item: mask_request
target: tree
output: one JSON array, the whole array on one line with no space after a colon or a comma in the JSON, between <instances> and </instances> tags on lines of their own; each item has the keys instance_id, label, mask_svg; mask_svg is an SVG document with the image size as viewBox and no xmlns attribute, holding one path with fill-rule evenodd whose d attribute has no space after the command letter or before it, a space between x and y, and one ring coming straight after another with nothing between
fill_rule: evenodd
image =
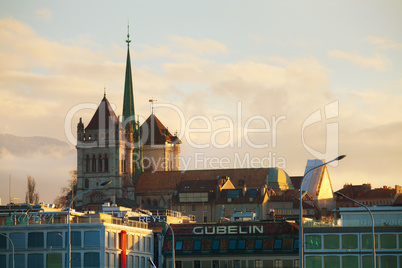
<instances>
[{"instance_id":1,"label":"tree","mask_svg":"<svg viewBox=\"0 0 402 268\"><path fill-rule=\"evenodd\" d=\"M72 198L72 193L76 193L77 176L77 170L72 170L68 173L70 174L70 179L67 180L67 186L62 187L61 190L61 194L55 198L54 203L55 204L57 208L62 208L66 207Z\"/></svg>"},{"instance_id":2,"label":"tree","mask_svg":"<svg viewBox=\"0 0 402 268\"><path fill-rule=\"evenodd\" d=\"M28 175L27 180L27 190L25 199L25 203L30 204L35 204L39 203L39 195L36 191L36 184L35 180L32 176Z\"/></svg>"}]
</instances>

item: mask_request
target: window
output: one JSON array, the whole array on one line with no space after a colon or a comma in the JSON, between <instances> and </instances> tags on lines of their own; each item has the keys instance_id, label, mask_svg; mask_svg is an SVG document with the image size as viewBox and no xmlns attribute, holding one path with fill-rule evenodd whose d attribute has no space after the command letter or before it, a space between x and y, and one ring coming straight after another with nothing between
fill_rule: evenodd
<instances>
[{"instance_id":1,"label":"window","mask_svg":"<svg viewBox=\"0 0 402 268\"><path fill-rule=\"evenodd\" d=\"M245 245L246 243L245 242L247 241L243 240L240 240L238 245L238 249L245 249Z\"/></svg>"},{"instance_id":2,"label":"window","mask_svg":"<svg viewBox=\"0 0 402 268\"><path fill-rule=\"evenodd\" d=\"M87 252L85 253L84 254L84 267L100 267L100 262L99 253L95 252Z\"/></svg>"},{"instance_id":3,"label":"window","mask_svg":"<svg viewBox=\"0 0 402 268\"><path fill-rule=\"evenodd\" d=\"M193 251L194 250L200 250L201 248L201 241L194 241Z\"/></svg>"},{"instance_id":4,"label":"window","mask_svg":"<svg viewBox=\"0 0 402 268\"><path fill-rule=\"evenodd\" d=\"M396 234L382 234L381 233L380 238L381 249L396 249L397 247L397 239Z\"/></svg>"},{"instance_id":5,"label":"window","mask_svg":"<svg viewBox=\"0 0 402 268\"><path fill-rule=\"evenodd\" d=\"M324 249L329 250L340 249L340 236L338 235L324 235Z\"/></svg>"},{"instance_id":6,"label":"window","mask_svg":"<svg viewBox=\"0 0 402 268\"><path fill-rule=\"evenodd\" d=\"M85 179L85 184L84 188L86 189L89 188L89 180L87 179Z\"/></svg>"},{"instance_id":7,"label":"window","mask_svg":"<svg viewBox=\"0 0 402 268\"><path fill-rule=\"evenodd\" d=\"M402 249L402 234L399 234L399 249Z\"/></svg>"},{"instance_id":8,"label":"window","mask_svg":"<svg viewBox=\"0 0 402 268\"><path fill-rule=\"evenodd\" d=\"M257 196L257 190L255 189L250 189L249 192L249 198L253 198Z\"/></svg>"},{"instance_id":9,"label":"window","mask_svg":"<svg viewBox=\"0 0 402 268\"><path fill-rule=\"evenodd\" d=\"M275 239L274 248L275 249L281 249L282 247L282 240L280 239L276 240Z\"/></svg>"},{"instance_id":10,"label":"window","mask_svg":"<svg viewBox=\"0 0 402 268\"><path fill-rule=\"evenodd\" d=\"M43 254L28 254L28 268L43 268L44 266Z\"/></svg>"},{"instance_id":11,"label":"window","mask_svg":"<svg viewBox=\"0 0 402 268\"><path fill-rule=\"evenodd\" d=\"M320 256L307 256L305 266L311 268L322 268L322 257ZM277 267L276 265L275 267Z\"/></svg>"},{"instance_id":12,"label":"window","mask_svg":"<svg viewBox=\"0 0 402 268\"><path fill-rule=\"evenodd\" d=\"M179 198L180 202L208 202L208 193L206 192L204 193L179 193Z\"/></svg>"},{"instance_id":13,"label":"window","mask_svg":"<svg viewBox=\"0 0 402 268\"><path fill-rule=\"evenodd\" d=\"M201 268L200 261L199 260L195 260L194 262L194 266L192 267L197 268Z\"/></svg>"},{"instance_id":14,"label":"window","mask_svg":"<svg viewBox=\"0 0 402 268\"><path fill-rule=\"evenodd\" d=\"M358 256L342 256L342 267L345 268L359 268L359 261Z\"/></svg>"},{"instance_id":15,"label":"window","mask_svg":"<svg viewBox=\"0 0 402 268\"><path fill-rule=\"evenodd\" d=\"M353 234L349 234L351 235L342 235L342 249L357 249L358 247L358 236Z\"/></svg>"},{"instance_id":16,"label":"window","mask_svg":"<svg viewBox=\"0 0 402 268\"><path fill-rule=\"evenodd\" d=\"M235 190L228 190L227 193L227 198L239 198L239 190L237 189Z\"/></svg>"},{"instance_id":17,"label":"window","mask_svg":"<svg viewBox=\"0 0 402 268\"><path fill-rule=\"evenodd\" d=\"M138 251L139 249L139 238L136 234L134 237L134 249Z\"/></svg>"},{"instance_id":18,"label":"window","mask_svg":"<svg viewBox=\"0 0 402 268\"><path fill-rule=\"evenodd\" d=\"M86 231L84 235L84 247L99 247L100 245L100 236L99 231Z\"/></svg>"},{"instance_id":19,"label":"window","mask_svg":"<svg viewBox=\"0 0 402 268\"><path fill-rule=\"evenodd\" d=\"M14 268L22 267L20 268L25 267L25 255L23 254L15 254L14 256L15 266L13 266L13 257L11 253L9 256L9 267L11 268L16 267ZM3 266L0 265L0 267L5 267L5 265Z\"/></svg>"},{"instance_id":20,"label":"window","mask_svg":"<svg viewBox=\"0 0 402 268\"><path fill-rule=\"evenodd\" d=\"M184 241L176 241L175 250L182 250L183 242Z\"/></svg>"},{"instance_id":21,"label":"window","mask_svg":"<svg viewBox=\"0 0 402 268\"><path fill-rule=\"evenodd\" d=\"M362 237L362 249L371 250L372 250L372 234L363 234ZM375 235L375 246L378 250L378 235Z\"/></svg>"},{"instance_id":22,"label":"window","mask_svg":"<svg viewBox=\"0 0 402 268\"><path fill-rule=\"evenodd\" d=\"M230 240L229 243L229 249L234 250L232 249L236 249L236 240Z\"/></svg>"},{"instance_id":23,"label":"window","mask_svg":"<svg viewBox=\"0 0 402 268\"><path fill-rule=\"evenodd\" d=\"M96 172L96 158L94 154L92 157L92 172Z\"/></svg>"},{"instance_id":24,"label":"window","mask_svg":"<svg viewBox=\"0 0 402 268\"><path fill-rule=\"evenodd\" d=\"M262 249L262 240L256 240L255 243L255 249Z\"/></svg>"},{"instance_id":25,"label":"window","mask_svg":"<svg viewBox=\"0 0 402 268\"><path fill-rule=\"evenodd\" d=\"M381 267L397 267L397 256L389 255L383 255L385 256L380 256Z\"/></svg>"},{"instance_id":26,"label":"window","mask_svg":"<svg viewBox=\"0 0 402 268\"><path fill-rule=\"evenodd\" d=\"M196 205L192 205L192 211L195 212L196 210Z\"/></svg>"},{"instance_id":27,"label":"window","mask_svg":"<svg viewBox=\"0 0 402 268\"><path fill-rule=\"evenodd\" d=\"M340 268L340 257L338 256L324 256L324 267L327 268Z\"/></svg>"},{"instance_id":28,"label":"window","mask_svg":"<svg viewBox=\"0 0 402 268\"><path fill-rule=\"evenodd\" d=\"M110 243L109 247L114 248L116 248L116 233L114 232L110 232Z\"/></svg>"},{"instance_id":29,"label":"window","mask_svg":"<svg viewBox=\"0 0 402 268\"><path fill-rule=\"evenodd\" d=\"M362 265L363 263L362 267L365 268L371 268L373 267L372 262L372 255L365 255L367 256L362 256ZM380 257L378 256L376 256L376 267L379 267L379 261Z\"/></svg>"},{"instance_id":30,"label":"window","mask_svg":"<svg viewBox=\"0 0 402 268\"><path fill-rule=\"evenodd\" d=\"M104 171L107 172L110 170L108 168L109 164L108 160L108 156L109 155L105 154L105 160L104 158L105 163L104 161L105 168L104 166Z\"/></svg>"},{"instance_id":31,"label":"window","mask_svg":"<svg viewBox=\"0 0 402 268\"><path fill-rule=\"evenodd\" d=\"M306 238L306 249L309 250L315 250L320 249L322 248L321 243L321 236L319 235L307 235Z\"/></svg>"},{"instance_id":32,"label":"window","mask_svg":"<svg viewBox=\"0 0 402 268\"><path fill-rule=\"evenodd\" d=\"M61 232L51 232L47 233L47 248L51 249L54 248L61 248L63 247L62 240L63 237Z\"/></svg>"},{"instance_id":33,"label":"window","mask_svg":"<svg viewBox=\"0 0 402 268\"><path fill-rule=\"evenodd\" d=\"M50 253L46 255L46 264L48 268L55 267L62 267L62 254L60 253Z\"/></svg>"},{"instance_id":34,"label":"window","mask_svg":"<svg viewBox=\"0 0 402 268\"><path fill-rule=\"evenodd\" d=\"M39 248L44 247L44 236L43 232L33 232L28 234L28 248ZM34 257L32 258L37 258L35 257Z\"/></svg>"},{"instance_id":35,"label":"window","mask_svg":"<svg viewBox=\"0 0 402 268\"><path fill-rule=\"evenodd\" d=\"M214 240L212 244L212 250L218 250L219 249L220 241L221 240Z\"/></svg>"},{"instance_id":36,"label":"window","mask_svg":"<svg viewBox=\"0 0 402 268\"><path fill-rule=\"evenodd\" d=\"M90 172L90 167L89 169L90 165L90 160L89 155L86 155L85 164L85 168L86 166L85 170L86 172Z\"/></svg>"},{"instance_id":37,"label":"window","mask_svg":"<svg viewBox=\"0 0 402 268\"><path fill-rule=\"evenodd\" d=\"M282 260L278 259L277 258L274 262L274 267L277 268L282 268ZM305 266L308 267L310 266Z\"/></svg>"},{"instance_id":38,"label":"window","mask_svg":"<svg viewBox=\"0 0 402 268\"><path fill-rule=\"evenodd\" d=\"M101 155L99 155L98 160L98 171L101 172L102 172L102 159Z\"/></svg>"},{"instance_id":39,"label":"window","mask_svg":"<svg viewBox=\"0 0 402 268\"><path fill-rule=\"evenodd\" d=\"M79 231L71 231L71 246L75 248L80 247L81 247L81 232ZM65 235L66 239L65 240L65 245L67 248L68 244L68 232L66 232Z\"/></svg>"},{"instance_id":40,"label":"window","mask_svg":"<svg viewBox=\"0 0 402 268\"><path fill-rule=\"evenodd\" d=\"M213 260L212 263L212 268L219 268L219 261L217 260Z\"/></svg>"},{"instance_id":41,"label":"window","mask_svg":"<svg viewBox=\"0 0 402 268\"><path fill-rule=\"evenodd\" d=\"M262 260L255 260L255 268L263 268Z\"/></svg>"},{"instance_id":42,"label":"window","mask_svg":"<svg viewBox=\"0 0 402 268\"><path fill-rule=\"evenodd\" d=\"M6 267L6 255L2 254L0 256L0 267Z\"/></svg>"},{"instance_id":43,"label":"window","mask_svg":"<svg viewBox=\"0 0 402 268\"><path fill-rule=\"evenodd\" d=\"M23 233L11 233L9 237L13 242L15 250L16 249L24 249L25 247L25 234Z\"/></svg>"},{"instance_id":44,"label":"window","mask_svg":"<svg viewBox=\"0 0 402 268\"><path fill-rule=\"evenodd\" d=\"M110 254L110 258L109 262L110 268L114 268L116 267L115 264L116 258L116 254L112 253Z\"/></svg>"}]
</instances>

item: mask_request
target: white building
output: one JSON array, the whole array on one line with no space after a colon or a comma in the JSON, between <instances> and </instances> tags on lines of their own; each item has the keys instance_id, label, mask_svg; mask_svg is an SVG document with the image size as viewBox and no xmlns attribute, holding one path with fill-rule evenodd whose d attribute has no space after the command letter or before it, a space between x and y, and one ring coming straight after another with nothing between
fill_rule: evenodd
<instances>
[{"instance_id":1,"label":"white building","mask_svg":"<svg viewBox=\"0 0 402 268\"><path fill-rule=\"evenodd\" d=\"M71 267L151 267L148 259L153 257L153 231L148 229L148 224L130 220L123 223L122 219L104 214L86 214L73 212L71 219ZM12 207L7 211L8 207L4 206L0 209L0 235L0 256L0 267L13 267L13 258L17 267L41 268L46 267L68 267L67 247L68 243L68 226L66 222L67 212L63 211L38 209L28 210L28 207ZM12 245L8 240L11 239Z\"/></svg>"}]
</instances>

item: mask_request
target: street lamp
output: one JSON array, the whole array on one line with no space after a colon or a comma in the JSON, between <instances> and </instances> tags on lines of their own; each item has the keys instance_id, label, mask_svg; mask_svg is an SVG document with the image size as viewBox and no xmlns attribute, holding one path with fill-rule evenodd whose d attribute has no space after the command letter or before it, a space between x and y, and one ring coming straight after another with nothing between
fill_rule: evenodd
<instances>
[{"instance_id":1,"label":"street lamp","mask_svg":"<svg viewBox=\"0 0 402 268\"><path fill-rule=\"evenodd\" d=\"M376 259L375 246L375 234L374 230L375 224L373 215L369 208L363 204L339 192L335 192L337 195L347 199L365 208L369 213L371 217L372 223L372 264L373 262L372 267L376 268L376 264L375 259Z\"/></svg>"},{"instance_id":2,"label":"street lamp","mask_svg":"<svg viewBox=\"0 0 402 268\"><path fill-rule=\"evenodd\" d=\"M302 201L303 195L302 190L303 182L307 174L311 172L311 171L335 161L338 161L346 157L346 155L341 155L330 161L325 163L323 163L306 171L300 183L300 188L299 217L299 266L300 268L304 268L304 249L303 220L303 208Z\"/></svg>"},{"instance_id":3,"label":"street lamp","mask_svg":"<svg viewBox=\"0 0 402 268\"><path fill-rule=\"evenodd\" d=\"M67 218L68 224L68 236L67 234L68 242L67 254L68 258L68 267L71 268L71 237L70 218L70 210L71 206L74 201L78 196L90 191L96 188L110 184L113 181L106 181L102 183L101 184L88 189L76 195L71 201L68 207L68 220Z\"/></svg>"},{"instance_id":4,"label":"street lamp","mask_svg":"<svg viewBox=\"0 0 402 268\"><path fill-rule=\"evenodd\" d=\"M175 268L175 243L174 232L169 223L159 218L158 220L166 224L171 231L172 235L172 268ZM151 216L153 215L151 215L146 212L142 210L138 209L138 211L142 213L147 215Z\"/></svg>"},{"instance_id":5,"label":"street lamp","mask_svg":"<svg viewBox=\"0 0 402 268\"><path fill-rule=\"evenodd\" d=\"M13 250L13 268L15 267L14 251L14 245L11 239L11 238L4 234L0 233L0 235L1 235L7 238L11 243Z\"/></svg>"}]
</instances>

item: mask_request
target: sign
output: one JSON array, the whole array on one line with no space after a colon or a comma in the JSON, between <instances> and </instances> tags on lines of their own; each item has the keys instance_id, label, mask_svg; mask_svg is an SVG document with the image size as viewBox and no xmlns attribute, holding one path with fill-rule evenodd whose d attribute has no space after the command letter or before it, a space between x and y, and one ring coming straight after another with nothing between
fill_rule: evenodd
<instances>
[{"instance_id":1,"label":"sign","mask_svg":"<svg viewBox=\"0 0 402 268\"><path fill-rule=\"evenodd\" d=\"M18 210L18 209L12 213L11 218L13 222L28 221L32 220L33 221L45 221L49 222L53 220L54 216L58 216L58 213L48 212L44 212L34 211L30 212L27 210L22 209Z\"/></svg>"},{"instance_id":2,"label":"sign","mask_svg":"<svg viewBox=\"0 0 402 268\"><path fill-rule=\"evenodd\" d=\"M194 227L192 233L196 235L215 235L236 234L254 234L258 233L263 234L263 225L252 225L248 226L242 225L225 225L221 226L202 226Z\"/></svg>"},{"instance_id":3,"label":"sign","mask_svg":"<svg viewBox=\"0 0 402 268\"><path fill-rule=\"evenodd\" d=\"M166 216L139 216L138 219L139 222L151 223L162 222L166 222L167 218Z\"/></svg>"}]
</instances>

